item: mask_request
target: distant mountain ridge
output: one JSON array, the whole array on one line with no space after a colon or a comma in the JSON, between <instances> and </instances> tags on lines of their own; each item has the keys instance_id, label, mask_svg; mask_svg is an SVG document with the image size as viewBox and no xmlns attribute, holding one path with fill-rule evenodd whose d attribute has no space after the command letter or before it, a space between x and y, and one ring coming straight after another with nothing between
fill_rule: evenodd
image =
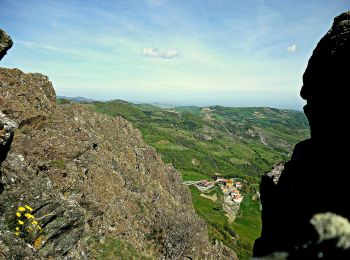
<instances>
[{"instance_id":1,"label":"distant mountain ridge","mask_svg":"<svg viewBox=\"0 0 350 260\"><path fill-rule=\"evenodd\" d=\"M280 110L295 111L301 112L300 110L287 108L277 108L266 106L233 106L213 105L203 106L191 105L187 105L171 104L156 102L135 102L121 99L103 100L96 99L83 97L84 96L62 96L58 95L57 97L58 101L60 99L68 100L79 103L87 102L87 103L96 101L105 102L118 101L132 104L137 105L145 105L168 109L175 108L179 109L183 109L210 108L220 107L227 108L267 108Z\"/></svg>"},{"instance_id":2,"label":"distant mountain ridge","mask_svg":"<svg viewBox=\"0 0 350 260\"><path fill-rule=\"evenodd\" d=\"M98 101L97 100L83 97L77 96L77 97L61 96L57 96L57 99L61 99L68 100L75 102L81 103L82 102L89 103L94 101Z\"/></svg>"}]
</instances>

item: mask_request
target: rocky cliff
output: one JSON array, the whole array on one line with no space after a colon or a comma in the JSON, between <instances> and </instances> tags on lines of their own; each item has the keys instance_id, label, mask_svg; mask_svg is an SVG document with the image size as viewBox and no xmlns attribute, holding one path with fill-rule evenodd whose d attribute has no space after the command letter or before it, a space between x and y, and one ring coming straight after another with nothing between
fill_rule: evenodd
<instances>
[{"instance_id":1,"label":"rocky cliff","mask_svg":"<svg viewBox=\"0 0 350 260\"><path fill-rule=\"evenodd\" d=\"M0 209L0 259L71 259L93 259L99 257L114 259L118 256L124 258L160 258L164 259L193 258L235 259L235 254L220 243L213 245L208 242L206 224L195 214L192 204L190 192L182 183L180 175L171 165L164 164L154 149L145 144L139 131L133 128L130 123L120 117L112 117L100 114L76 104L56 105L56 95L51 83L46 76L36 73L27 74L17 69L0 68ZM41 229L16 233L17 220L15 215L19 207L27 205L34 210L27 217L33 215ZM12 42L8 36L1 31L1 56L8 49Z\"/></svg>"},{"instance_id":2,"label":"rocky cliff","mask_svg":"<svg viewBox=\"0 0 350 260\"><path fill-rule=\"evenodd\" d=\"M261 185L262 217L263 224L261 237L255 242L254 256L264 256L278 251L286 253L289 258L306 259L322 258L333 259L349 259L350 245L340 241L349 241L348 231L350 230L349 221L350 217L349 196L348 154L349 144L347 121L349 117L349 112L347 89L349 85L349 69L348 65L350 58L350 12L345 12L334 19L334 24L328 33L321 39L313 53L303 77L304 84L301 91L301 96L308 102L304 109L310 124L311 138L296 145L291 160L287 162L277 182L273 172L262 177ZM343 237L338 234L341 229Z\"/></svg>"}]
</instances>

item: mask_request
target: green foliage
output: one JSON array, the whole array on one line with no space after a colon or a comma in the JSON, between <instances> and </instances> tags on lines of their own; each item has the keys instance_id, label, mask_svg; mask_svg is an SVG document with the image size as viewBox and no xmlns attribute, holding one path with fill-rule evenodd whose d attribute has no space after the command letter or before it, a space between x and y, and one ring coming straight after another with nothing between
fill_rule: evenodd
<instances>
[{"instance_id":1,"label":"green foliage","mask_svg":"<svg viewBox=\"0 0 350 260\"><path fill-rule=\"evenodd\" d=\"M96 101L98 102L92 102L92 103L95 107L95 111L99 112L113 116L121 116L130 121L141 120L145 118L146 118L146 114L135 105L134 104L119 100L113 100L115 101L102 102Z\"/></svg>"},{"instance_id":2,"label":"green foliage","mask_svg":"<svg viewBox=\"0 0 350 260\"><path fill-rule=\"evenodd\" d=\"M195 171L190 171L180 170L182 177L183 181L194 181L208 179L210 178L208 176Z\"/></svg>"},{"instance_id":3,"label":"green foliage","mask_svg":"<svg viewBox=\"0 0 350 260\"><path fill-rule=\"evenodd\" d=\"M49 161L49 165L51 166L62 170L65 169L66 165L64 161L62 160L51 160L53 161Z\"/></svg>"},{"instance_id":4,"label":"green foliage","mask_svg":"<svg viewBox=\"0 0 350 260\"><path fill-rule=\"evenodd\" d=\"M255 240L260 236L261 226L261 221L259 204L259 200L253 200L248 194L244 198L241 204L240 213L237 217L233 225L233 229L239 234L240 238L239 243L236 248L242 259L250 259L253 246Z\"/></svg>"},{"instance_id":5,"label":"green foliage","mask_svg":"<svg viewBox=\"0 0 350 260\"><path fill-rule=\"evenodd\" d=\"M197 129L199 129L203 126L203 122L200 117L190 112L186 111L184 111L181 115L180 126L185 129L188 130L193 131Z\"/></svg>"},{"instance_id":6,"label":"green foliage","mask_svg":"<svg viewBox=\"0 0 350 260\"><path fill-rule=\"evenodd\" d=\"M56 103L59 105L68 104L72 103L70 100L66 99L56 99Z\"/></svg>"},{"instance_id":7,"label":"green foliage","mask_svg":"<svg viewBox=\"0 0 350 260\"><path fill-rule=\"evenodd\" d=\"M128 242L117 239L108 238L102 243L96 242L90 245L90 251L91 249L93 255L98 259L153 259L149 257L144 255L139 252L130 244Z\"/></svg>"},{"instance_id":8,"label":"green foliage","mask_svg":"<svg viewBox=\"0 0 350 260\"><path fill-rule=\"evenodd\" d=\"M208 228L208 234L211 241L213 244L217 240L221 241L227 246L235 250L235 251L241 258L242 254L242 250L237 242L239 236L234 228L232 224L228 223L227 217L225 215L224 211L222 211L222 196L218 190L214 191L219 195L218 201L214 202L200 196L200 192L194 187L189 187L192 195L192 200L196 210L197 214L203 218L207 222ZM251 247L248 248L251 249Z\"/></svg>"}]
</instances>

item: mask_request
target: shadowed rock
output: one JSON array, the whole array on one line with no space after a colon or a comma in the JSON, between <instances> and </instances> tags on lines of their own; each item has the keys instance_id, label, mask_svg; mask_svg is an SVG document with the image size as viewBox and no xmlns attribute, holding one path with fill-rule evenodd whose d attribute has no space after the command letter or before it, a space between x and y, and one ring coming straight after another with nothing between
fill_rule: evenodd
<instances>
[{"instance_id":1,"label":"shadowed rock","mask_svg":"<svg viewBox=\"0 0 350 260\"><path fill-rule=\"evenodd\" d=\"M313 53L303 77L304 84L301 91L301 96L308 102L304 109L310 124L311 138L296 145L291 160L287 163L276 185L273 181L273 175L264 175L261 185L262 217L262 232L254 247L254 256L264 256L279 251L287 252L290 258L297 258L306 257L310 259L322 256L327 258L338 257L343 258L349 254L348 249L338 248L336 239L320 243L320 236L311 220L316 214L330 212L350 220L350 212L348 188L349 183L348 166L347 167L349 141L346 121L349 116L347 89L349 85L349 71L348 64L350 60L350 12L345 12L334 19L334 23L330 31L321 39Z\"/></svg>"},{"instance_id":2,"label":"shadowed rock","mask_svg":"<svg viewBox=\"0 0 350 260\"><path fill-rule=\"evenodd\" d=\"M7 51L8 50L12 47L13 43L11 37L4 31L0 29L0 60L6 55Z\"/></svg>"}]
</instances>

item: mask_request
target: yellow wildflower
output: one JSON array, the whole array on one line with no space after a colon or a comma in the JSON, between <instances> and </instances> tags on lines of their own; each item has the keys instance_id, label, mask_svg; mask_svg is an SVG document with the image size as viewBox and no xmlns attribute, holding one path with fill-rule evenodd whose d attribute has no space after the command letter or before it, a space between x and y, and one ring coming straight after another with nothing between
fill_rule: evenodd
<instances>
[{"instance_id":1,"label":"yellow wildflower","mask_svg":"<svg viewBox=\"0 0 350 260\"><path fill-rule=\"evenodd\" d=\"M23 221L19 220L18 219L18 223L21 225L25 224L24 223Z\"/></svg>"},{"instance_id":2,"label":"yellow wildflower","mask_svg":"<svg viewBox=\"0 0 350 260\"><path fill-rule=\"evenodd\" d=\"M22 212L26 210L24 207L20 206L19 208L18 206L18 211Z\"/></svg>"},{"instance_id":3,"label":"yellow wildflower","mask_svg":"<svg viewBox=\"0 0 350 260\"><path fill-rule=\"evenodd\" d=\"M26 219L34 219L34 216L29 213L27 213L24 215L28 218Z\"/></svg>"},{"instance_id":4,"label":"yellow wildflower","mask_svg":"<svg viewBox=\"0 0 350 260\"><path fill-rule=\"evenodd\" d=\"M25 204L25 208L29 210L30 212L34 210L30 207L31 206L26 205Z\"/></svg>"},{"instance_id":5,"label":"yellow wildflower","mask_svg":"<svg viewBox=\"0 0 350 260\"><path fill-rule=\"evenodd\" d=\"M31 229L29 226L28 231L32 231L32 227Z\"/></svg>"},{"instance_id":6,"label":"yellow wildflower","mask_svg":"<svg viewBox=\"0 0 350 260\"><path fill-rule=\"evenodd\" d=\"M38 223L37 221L33 220L31 223L35 225L39 224Z\"/></svg>"},{"instance_id":7,"label":"yellow wildflower","mask_svg":"<svg viewBox=\"0 0 350 260\"><path fill-rule=\"evenodd\" d=\"M14 228L17 230L15 231L19 231L19 227Z\"/></svg>"},{"instance_id":8,"label":"yellow wildflower","mask_svg":"<svg viewBox=\"0 0 350 260\"><path fill-rule=\"evenodd\" d=\"M20 235L20 232L15 232L15 235L18 236Z\"/></svg>"},{"instance_id":9,"label":"yellow wildflower","mask_svg":"<svg viewBox=\"0 0 350 260\"><path fill-rule=\"evenodd\" d=\"M38 230L41 230L42 229L39 225L37 226Z\"/></svg>"},{"instance_id":10,"label":"yellow wildflower","mask_svg":"<svg viewBox=\"0 0 350 260\"><path fill-rule=\"evenodd\" d=\"M18 212L16 212L16 216L19 217L21 217L21 214Z\"/></svg>"}]
</instances>

